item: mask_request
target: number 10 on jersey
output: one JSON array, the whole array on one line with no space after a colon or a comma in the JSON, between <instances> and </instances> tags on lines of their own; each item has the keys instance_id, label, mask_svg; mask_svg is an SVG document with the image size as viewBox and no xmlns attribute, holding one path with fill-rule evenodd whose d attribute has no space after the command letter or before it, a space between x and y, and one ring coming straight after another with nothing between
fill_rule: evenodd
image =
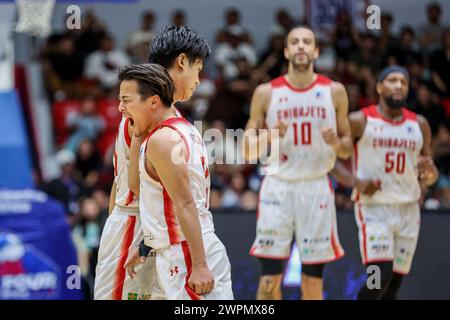
<instances>
[{"instance_id":1,"label":"number 10 on jersey","mask_svg":"<svg viewBox=\"0 0 450 320\"><path fill-rule=\"evenodd\" d=\"M293 123L294 141L294 145L298 146L299 142L299 135L300 137L300 143L303 145L310 145L311 143L311 122L302 122L299 126L299 124L295 122Z\"/></svg>"}]
</instances>

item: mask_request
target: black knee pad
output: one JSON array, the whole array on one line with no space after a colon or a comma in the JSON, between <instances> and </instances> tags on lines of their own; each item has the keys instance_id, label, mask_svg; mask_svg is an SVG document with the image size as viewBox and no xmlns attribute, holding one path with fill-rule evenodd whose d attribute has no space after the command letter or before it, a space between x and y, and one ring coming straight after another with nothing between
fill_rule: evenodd
<instances>
[{"instance_id":1,"label":"black knee pad","mask_svg":"<svg viewBox=\"0 0 450 320\"><path fill-rule=\"evenodd\" d=\"M306 274L306 275L314 277L321 278L323 277L323 272L325 264L318 264L308 265L302 264L302 273Z\"/></svg>"},{"instance_id":2,"label":"black knee pad","mask_svg":"<svg viewBox=\"0 0 450 320\"><path fill-rule=\"evenodd\" d=\"M273 275L282 274L284 271L286 260L276 259L258 258L261 264L262 269L261 270L261 274L264 275Z\"/></svg>"},{"instance_id":3,"label":"black knee pad","mask_svg":"<svg viewBox=\"0 0 450 320\"><path fill-rule=\"evenodd\" d=\"M381 298L383 300L396 300L397 298L398 293L400 289L404 275L397 273L394 272L390 282L386 290Z\"/></svg>"}]
</instances>

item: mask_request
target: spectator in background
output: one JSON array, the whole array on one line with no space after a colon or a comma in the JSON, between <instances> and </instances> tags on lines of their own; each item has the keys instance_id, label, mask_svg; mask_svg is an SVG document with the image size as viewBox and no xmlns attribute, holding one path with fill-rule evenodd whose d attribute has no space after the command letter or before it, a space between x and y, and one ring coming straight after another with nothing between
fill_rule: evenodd
<instances>
[{"instance_id":1,"label":"spectator in background","mask_svg":"<svg viewBox=\"0 0 450 320\"><path fill-rule=\"evenodd\" d=\"M87 139L83 139L80 143L77 150L76 157L76 167L82 178L84 186L88 189L92 189L97 183L98 179L98 173L100 169L101 162L101 158L92 141Z\"/></svg>"},{"instance_id":2,"label":"spectator in background","mask_svg":"<svg viewBox=\"0 0 450 320\"><path fill-rule=\"evenodd\" d=\"M77 252L79 264L82 276L85 278L90 287L92 292L93 290L98 251L101 236L99 222L100 212L100 208L96 200L92 198L85 198L80 201L80 209L77 222L74 226L72 232L72 236Z\"/></svg>"},{"instance_id":3,"label":"spectator in background","mask_svg":"<svg viewBox=\"0 0 450 320\"><path fill-rule=\"evenodd\" d=\"M84 73L85 77L90 79L97 80L103 89L107 92L109 91L118 85L118 79L117 75L119 70L121 67L130 63L129 59L125 52L120 49L115 48L115 43L111 36L105 34L100 41L100 48L88 56L85 64Z\"/></svg>"},{"instance_id":4,"label":"spectator in background","mask_svg":"<svg viewBox=\"0 0 450 320\"><path fill-rule=\"evenodd\" d=\"M325 38L321 33L317 33L316 39L319 49L320 55L315 61L315 67L318 72L326 74L330 74L334 70L336 63L336 52L333 46Z\"/></svg>"},{"instance_id":5,"label":"spectator in background","mask_svg":"<svg viewBox=\"0 0 450 320\"><path fill-rule=\"evenodd\" d=\"M340 10L336 16L336 27L334 31L331 36L331 42L336 50L336 54L338 59L349 60L351 53L356 51L358 47L359 39L358 34L352 23L351 17L349 13L344 10Z\"/></svg>"},{"instance_id":6,"label":"spectator in background","mask_svg":"<svg viewBox=\"0 0 450 320\"><path fill-rule=\"evenodd\" d=\"M187 20L185 11L181 9L178 9L174 11L171 18L172 24L172 26L186 26L187 24Z\"/></svg>"},{"instance_id":7,"label":"spectator in background","mask_svg":"<svg viewBox=\"0 0 450 320\"><path fill-rule=\"evenodd\" d=\"M258 66L256 71L261 73L261 77L262 82L267 82L283 73L287 70L287 62L284 56L284 41L285 35L284 31L280 30L276 30L271 32L268 44L259 58Z\"/></svg>"},{"instance_id":8,"label":"spectator in background","mask_svg":"<svg viewBox=\"0 0 450 320\"><path fill-rule=\"evenodd\" d=\"M444 30L450 27L447 25L442 25L440 21L441 14L441 10L440 6L437 2L433 2L427 5L427 24L421 25L418 29L419 42L421 51L426 54L429 54L438 49L439 49L441 42L441 35Z\"/></svg>"},{"instance_id":9,"label":"spectator in background","mask_svg":"<svg viewBox=\"0 0 450 320\"><path fill-rule=\"evenodd\" d=\"M228 80L235 79L239 74L238 66L236 65L236 61L240 58L245 58L251 67L255 66L257 62L257 56L254 48L244 40L245 31L240 25L235 25L228 28L225 33L225 41L221 43L216 47L214 60L219 70L222 80Z\"/></svg>"},{"instance_id":10,"label":"spectator in background","mask_svg":"<svg viewBox=\"0 0 450 320\"><path fill-rule=\"evenodd\" d=\"M433 156L436 166L440 172L444 173L444 174L448 175L450 171L450 134L448 126L441 125L438 129L436 134L432 142Z\"/></svg>"},{"instance_id":11,"label":"spectator in background","mask_svg":"<svg viewBox=\"0 0 450 320\"><path fill-rule=\"evenodd\" d=\"M233 62L235 65L237 74L232 79L228 79L218 91L211 104L215 107L209 109L205 117L208 121L218 120L216 119L223 120L227 128L235 129L244 127L249 114L249 102L252 94L258 82L252 78L253 74L253 69L252 67L245 57L238 57Z\"/></svg>"},{"instance_id":12,"label":"spectator in background","mask_svg":"<svg viewBox=\"0 0 450 320\"><path fill-rule=\"evenodd\" d=\"M83 139L95 140L105 128L105 123L103 118L96 113L96 107L97 109L96 101L93 97L88 95L83 100L81 103L80 113L69 114L67 118L67 125L73 132L66 143L65 148L74 152L78 149L78 146Z\"/></svg>"},{"instance_id":13,"label":"spectator in background","mask_svg":"<svg viewBox=\"0 0 450 320\"><path fill-rule=\"evenodd\" d=\"M146 62L148 54L148 47L154 36L153 26L155 22L155 14L152 10L148 10L143 13L140 28L132 32L127 39L126 50L129 55L131 59L132 63L141 63Z\"/></svg>"},{"instance_id":14,"label":"spectator in background","mask_svg":"<svg viewBox=\"0 0 450 320\"><path fill-rule=\"evenodd\" d=\"M405 66L412 64L414 60L420 55L416 47L415 38L415 34L411 26L406 25L401 28L400 37L400 42L398 47L393 51L389 54L388 61L389 64L396 64L400 65Z\"/></svg>"},{"instance_id":15,"label":"spectator in background","mask_svg":"<svg viewBox=\"0 0 450 320\"><path fill-rule=\"evenodd\" d=\"M240 198L243 194L246 189L246 181L244 175L238 171L233 174L231 178L230 185L226 187L223 193L221 207L224 208L240 208Z\"/></svg>"},{"instance_id":16,"label":"spectator in background","mask_svg":"<svg viewBox=\"0 0 450 320\"><path fill-rule=\"evenodd\" d=\"M273 26L271 28L271 33L274 34L282 34L283 36L287 34L292 28L294 24L294 21L287 10L283 8L279 8L275 14L275 22Z\"/></svg>"},{"instance_id":17,"label":"spectator in background","mask_svg":"<svg viewBox=\"0 0 450 320\"><path fill-rule=\"evenodd\" d=\"M209 197L210 203L210 209L214 210L215 209L219 209L221 208L222 198L222 192L218 189L211 189L210 194L210 199Z\"/></svg>"},{"instance_id":18,"label":"spectator in background","mask_svg":"<svg viewBox=\"0 0 450 320\"><path fill-rule=\"evenodd\" d=\"M388 53L394 51L398 44L398 39L394 35L391 28L393 23L393 18L391 14L387 12L382 12L380 20L381 28L378 35L378 48L382 54L384 59L385 59ZM384 65L385 63L387 61L384 61Z\"/></svg>"},{"instance_id":19,"label":"spectator in background","mask_svg":"<svg viewBox=\"0 0 450 320\"><path fill-rule=\"evenodd\" d=\"M92 193L92 197L97 203L100 209L98 220L100 234L102 233L104 226L109 215L109 196L107 192L104 189L100 188L96 188Z\"/></svg>"},{"instance_id":20,"label":"spectator in background","mask_svg":"<svg viewBox=\"0 0 450 320\"><path fill-rule=\"evenodd\" d=\"M442 34L441 43L441 47L437 50L433 52L430 58L430 68L432 72L432 80L435 85L439 90L442 96L450 99L450 30L445 30Z\"/></svg>"},{"instance_id":21,"label":"spectator in background","mask_svg":"<svg viewBox=\"0 0 450 320\"><path fill-rule=\"evenodd\" d=\"M98 18L92 9L88 9L88 10L82 14L83 19L82 24L80 30L72 30L71 32L76 38L76 51L82 55L83 59L93 52L99 49L101 40L107 32L107 28L103 21Z\"/></svg>"},{"instance_id":22,"label":"spectator in background","mask_svg":"<svg viewBox=\"0 0 450 320\"><path fill-rule=\"evenodd\" d=\"M252 210L256 210L258 205L258 194L255 192L251 190L245 190L240 197L239 204L241 209L249 211Z\"/></svg>"},{"instance_id":23,"label":"spectator in background","mask_svg":"<svg viewBox=\"0 0 450 320\"><path fill-rule=\"evenodd\" d=\"M224 43L229 41L228 39L228 35L230 28L234 28L236 27L240 29L242 33L241 37L243 42L250 44L252 43L252 38L250 34L241 24L241 16L239 10L236 8L228 8L225 12L224 16L225 24L216 34L216 44Z\"/></svg>"},{"instance_id":24,"label":"spectator in background","mask_svg":"<svg viewBox=\"0 0 450 320\"><path fill-rule=\"evenodd\" d=\"M355 63L359 71L360 70L365 67L369 67L372 73L377 73L381 66L381 52L378 50L375 36L370 33L365 33L360 36L359 46L358 50L355 50L350 56L350 60Z\"/></svg>"},{"instance_id":25,"label":"spectator in background","mask_svg":"<svg viewBox=\"0 0 450 320\"><path fill-rule=\"evenodd\" d=\"M63 204L68 215L72 216L78 212L78 199L84 192L81 180L75 169L75 155L70 150L61 150L55 155L56 162L60 169L60 173L59 177L49 182L46 188L46 191L48 195L59 201Z\"/></svg>"},{"instance_id":26,"label":"spectator in background","mask_svg":"<svg viewBox=\"0 0 450 320\"><path fill-rule=\"evenodd\" d=\"M414 111L424 116L428 120L433 136L437 133L439 126L446 124L446 116L445 109L440 105L433 102L432 98L432 94L429 87L426 83L422 82L418 87L417 94L415 99L416 103L414 107Z\"/></svg>"},{"instance_id":27,"label":"spectator in background","mask_svg":"<svg viewBox=\"0 0 450 320\"><path fill-rule=\"evenodd\" d=\"M49 96L51 100L57 99L71 98L78 95L81 92L77 82L81 78L83 67L83 57L75 49L75 44L72 36L66 34L64 35L53 35L48 41L41 54L44 74L44 78Z\"/></svg>"}]
</instances>

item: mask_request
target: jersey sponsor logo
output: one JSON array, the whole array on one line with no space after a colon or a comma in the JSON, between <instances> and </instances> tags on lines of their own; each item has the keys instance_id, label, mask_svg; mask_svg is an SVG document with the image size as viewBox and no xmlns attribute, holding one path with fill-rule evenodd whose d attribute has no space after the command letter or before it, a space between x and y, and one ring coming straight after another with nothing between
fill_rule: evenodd
<instances>
[{"instance_id":1,"label":"jersey sponsor logo","mask_svg":"<svg viewBox=\"0 0 450 320\"><path fill-rule=\"evenodd\" d=\"M320 119L326 119L327 115L327 111L325 107L321 106L301 106L299 107L293 107L281 110L278 110L277 115L278 120L289 120L297 118L301 118L303 119L308 118L315 119L313 118Z\"/></svg>"},{"instance_id":2,"label":"jersey sponsor logo","mask_svg":"<svg viewBox=\"0 0 450 320\"><path fill-rule=\"evenodd\" d=\"M58 293L58 288L60 279L58 279L58 268L52 260L42 252L29 245L24 245L19 237L12 233L0 231L0 299L52 299L57 297Z\"/></svg>"},{"instance_id":3,"label":"jersey sponsor logo","mask_svg":"<svg viewBox=\"0 0 450 320\"><path fill-rule=\"evenodd\" d=\"M379 148L390 148L405 149L413 151L415 151L417 147L417 143L415 140L409 139L393 138L377 137L372 139L372 147L376 149Z\"/></svg>"}]
</instances>

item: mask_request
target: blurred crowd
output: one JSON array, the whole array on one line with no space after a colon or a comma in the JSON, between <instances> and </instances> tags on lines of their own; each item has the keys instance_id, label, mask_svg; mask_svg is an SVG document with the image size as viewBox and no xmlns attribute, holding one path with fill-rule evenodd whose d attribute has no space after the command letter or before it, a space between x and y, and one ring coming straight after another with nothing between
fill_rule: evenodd
<instances>
[{"instance_id":1,"label":"blurred crowd","mask_svg":"<svg viewBox=\"0 0 450 320\"><path fill-rule=\"evenodd\" d=\"M92 10L83 15L82 29L51 35L40 53L47 95L55 108L63 101L79 101L77 112L68 112L62 121L69 133L63 141L56 139L58 151L56 157L62 173L56 180L41 183L49 194L62 201L66 206L78 245L83 255L82 260L86 269L94 270L95 262L102 226L107 216L110 190L113 178L112 149L115 134L108 129L111 121L105 115L98 112L99 101L107 99L116 101L118 92L117 70L125 64L146 62L148 46L156 31L154 27L157 17L154 11L143 12L139 29L131 31L123 49L117 46L106 25ZM317 38L321 56L316 62L316 71L345 84L348 93L350 111L357 110L377 101L375 86L378 72L386 65L397 64L407 67L411 77L408 106L414 111L425 116L430 123L433 135L433 155L440 172L439 182L424 193L421 205L427 209L450 208L450 29L441 20L442 13L439 4L431 3L426 9L427 23L423 25L402 25L398 34L391 30L395 16L387 11L381 14L381 29L361 32L354 26L350 15L344 11L338 13L334 30L327 34L322 33ZM265 48L258 53L251 33L247 29L238 9L230 8L224 12L223 27L217 30L212 48L211 67L202 72L200 85L191 100L177 105L183 116L191 121L202 120L203 129L214 128L224 133L226 128L243 129L249 116L250 100L255 87L287 71L287 65L283 55L284 39L289 28L306 21L296 21L287 10L279 9L275 14ZM258 201L258 191L262 178L256 165L211 164L212 182L210 200L212 209L229 209L256 210ZM350 190L335 183L337 208L352 208ZM184 25L188 23L185 11L177 10L172 13L172 25ZM113 138L105 139L105 135Z\"/></svg>"}]
</instances>

